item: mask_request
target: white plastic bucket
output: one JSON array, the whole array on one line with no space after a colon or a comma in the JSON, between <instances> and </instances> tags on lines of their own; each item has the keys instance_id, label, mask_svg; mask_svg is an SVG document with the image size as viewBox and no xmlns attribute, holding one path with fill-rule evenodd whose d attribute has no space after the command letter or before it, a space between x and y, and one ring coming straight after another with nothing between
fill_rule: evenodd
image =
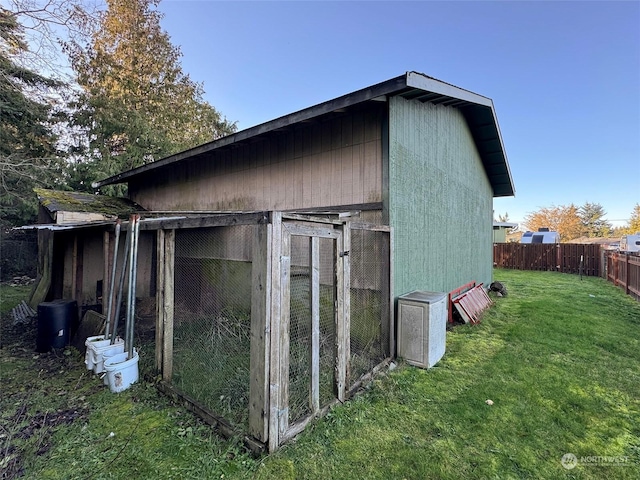
<instances>
[{"instance_id":1,"label":"white plastic bucket","mask_svg":"<svg viewBox=\"0 0 640 480\"><path fill-rule=\"evenodd\" d=\"M136 382L139 377L138 366L139 354L134 350L132 359L128 359L128 355L126 352L120 353L108 358L104 362L104 367L107 373L108 384L111 392L118 393L127 389L131 384Z\"/></svg>"},{"instance_id":2,"label":"white plastic bucket","mask_svg":"<svg viewBox=\"0 0 640 480\"><path fill-rule=\"evenodd\" d=\"M104 335L99 335L97 336L91 336L86 339L85 344L86 349L85 358L85 365L88 370L93 370L95 363L95 354L93 348L93 344L104 344L105 342L110 343L108 340L104 341Z\"/></svg>"},{"instance_id":3,"label":"white plastic bucket","mask_svg":"<svg viewBox=\"0 0 640 480\"><path fill-rule=\"evenodd\" d=\"M102 355L103 363L107 361L110 358L116 355L124 352L124 344L120 344L116 345L110 345L111 348L102 351ZM104 385L108 386L108 380L107 376L106 371L103 371L103 379Z\"/></svg>"},{"instance_id":4,"label":"white plastic bucket","mask_svg":"<svg viewBox=\"0 0 640 480\"><path fill-rule=\"evenodd\" d=\"M120 353L124 351L124 340L118 337L112 345L109 340L93 342L92 346L93 357L93 361L94 365L93 370L95 374L99 374L105 372L104 365L104 359L103 355L105 351L110 350L113 348L118 348Z\"/></svg>"}]
</instances>

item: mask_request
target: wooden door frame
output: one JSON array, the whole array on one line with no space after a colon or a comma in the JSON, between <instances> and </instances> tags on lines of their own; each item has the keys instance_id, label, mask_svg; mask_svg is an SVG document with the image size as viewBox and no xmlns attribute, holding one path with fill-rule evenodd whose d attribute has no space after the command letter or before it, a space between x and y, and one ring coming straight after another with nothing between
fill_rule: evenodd
<instances>
[{"instance_id":1,"label":"wooden door frame","mask_svg":"<svg viewBox=\"0 0 640 480\"><path fill-rule=\"evenodd\" d=\"M289 346L291 242L291 236L310 237L310 267L312 283L311 293L312 343L319 347L319 310L314 307L319 288L319 238L333 239L335 252L334 277L336 292L335 324L336 330L336 351L334 384L336 397L333 403L346 400L348 385L348 372L350 345L349 338L349 291L350 285L349 238L349 224L344 222L329 225L325 222L312 223L306 219L302 222L291 219L283 220L281 214L274 212L273 223L271 322L270 382L269 393L270 400L269 417L269 451L275 451L278 446L299 433L315 417L323 414L328 405L321 408L316 390L311 389L311 414L294 424L289 423L288 387L289 375ZM315 364L312 370L312 385L316 382L318 373ZM312 364L320 359L312 354Z\"/></svg>"}]
</instances>

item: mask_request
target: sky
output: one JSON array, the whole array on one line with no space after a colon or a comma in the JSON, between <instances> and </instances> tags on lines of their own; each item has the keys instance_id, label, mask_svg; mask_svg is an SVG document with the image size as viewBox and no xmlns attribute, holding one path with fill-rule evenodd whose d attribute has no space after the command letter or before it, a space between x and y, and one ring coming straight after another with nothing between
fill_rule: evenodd
<instances>
[{"instance_id":1,"label":"sky","mask_svg":"<svg viewBox=\"0 0 640 480\"><path fill-rule=\"evenodd\" d=\"M628 220L635 204L640 202L640 2L518 1L467 2L327 1L322 2L163 0L158 9L165 15L161 25L182 52L182 69L205 87L205 99L242 130L414 70L493 99L517 195L493 200L495 216L508 214L509 221L518 223L540 208L589 202L601 204L614 227Z\"/></svg>"}]
</instances>

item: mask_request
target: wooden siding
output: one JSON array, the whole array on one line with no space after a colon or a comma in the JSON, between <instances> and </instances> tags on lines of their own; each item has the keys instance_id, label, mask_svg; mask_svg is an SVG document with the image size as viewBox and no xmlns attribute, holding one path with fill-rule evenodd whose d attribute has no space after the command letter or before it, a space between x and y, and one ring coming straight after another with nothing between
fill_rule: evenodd
<instances>
[{"instance_id":1,"label":"wooden siding","mask_svg":"<svg viewBox=\"0 0 640 480\"><path fill-rule=\"evenodd\" d=\"M389 144L389 223L394 229L394 292L399 295L415 290L447 292L472 280L487 283L491 281L492 269L492 189L463 115L457 109L394 97L390 99Z\"/></svg>"},{"instance_id":2,"label":"wooden siding","mask_svg":"<svg viewBox=\"0 0 640 480\"><path fill-rule=\"evenodd\" d=\"M157 175L142 182L131 181L129 186L131 199L150 210L283 210L380 202L382 198L381 127L385 104L375 102L363 109L314 123L302 124L294 129L267 136L252 143L213 152L203 160L183 162L159 171Z\"/></svg>"}]
</instances>

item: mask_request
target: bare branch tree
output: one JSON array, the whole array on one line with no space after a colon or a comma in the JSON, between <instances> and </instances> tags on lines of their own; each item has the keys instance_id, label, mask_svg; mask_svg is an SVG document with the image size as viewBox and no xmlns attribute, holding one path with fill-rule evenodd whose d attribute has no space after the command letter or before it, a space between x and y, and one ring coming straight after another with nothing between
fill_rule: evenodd
<instances>
[{"instance_id":1,"label":"bare branch tree","mask_svg":"<svg viewBox=\"0 0 640 480\"><path fill-rule=\"evenodd\" d=\"M3 9L21 25L29 48L21 50L17 56L17 60L26 68L43 73L51 78L70 83L74 77L66 55L63 50L65 44L71 41L82 41L88 37L92 28L97 20L101 2L96 0L8 0L9 8Z\"/></svg>"}]
</instances>

